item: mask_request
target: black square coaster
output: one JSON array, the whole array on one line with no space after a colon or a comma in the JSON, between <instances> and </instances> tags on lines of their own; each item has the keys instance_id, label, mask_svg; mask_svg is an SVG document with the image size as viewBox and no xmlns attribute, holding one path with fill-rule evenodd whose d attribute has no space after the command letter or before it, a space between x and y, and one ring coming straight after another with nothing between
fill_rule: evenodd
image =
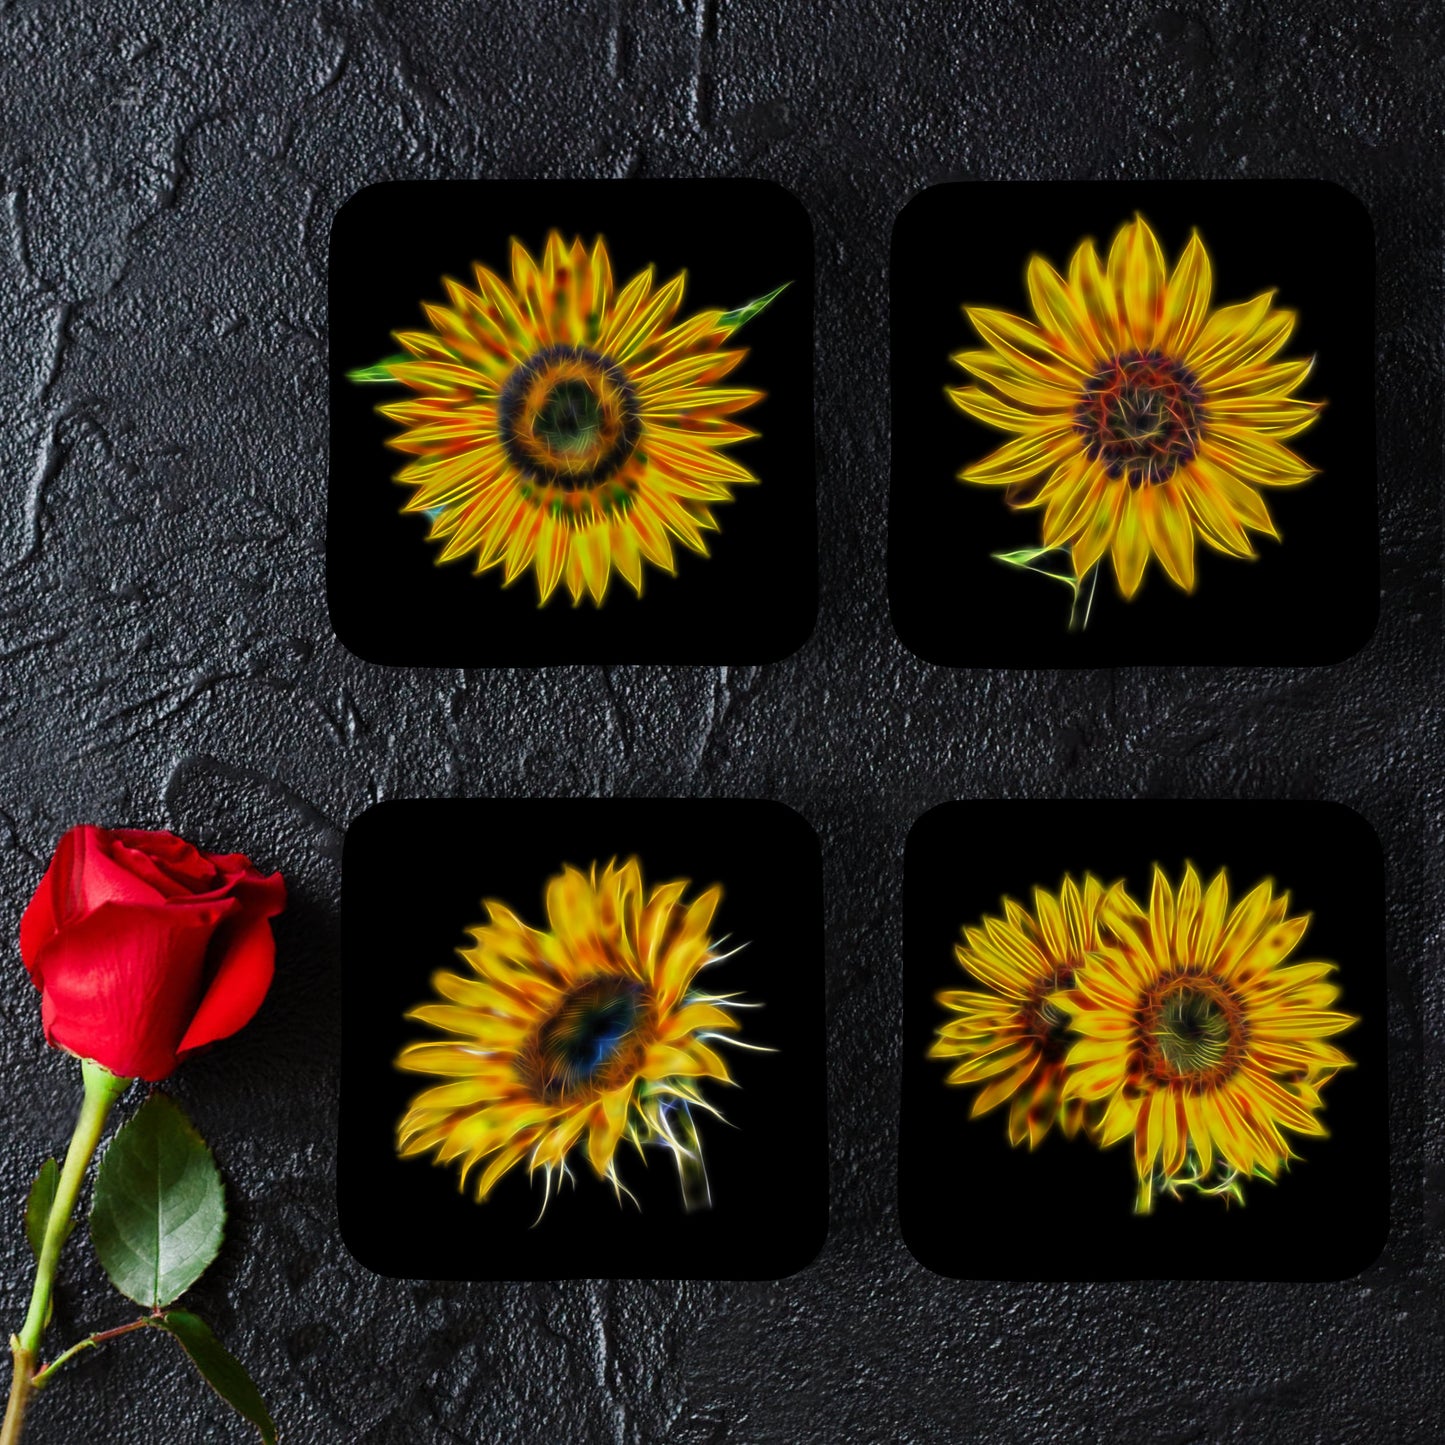
<instances>
[{"instance_id":1,"label":"black square coaster","mask_svg":"<svg viewBox=\"0 0 1445 1445\"><path fill-rule=\"evenodd\" d=\"M817 581L812 401L812 233L805 210L780 186L752 180L608 182L426 181L374 184L347 201L332 224L329 289L331 436L326 585L337 637L367 661L405 665L470 666L589 663L770 663L798 649L815 626Z\"/></svg>"},{"instance_id":2,"label":"black square coaster","mask_svg":"<svg viewBox=\"0 0 1445 1445\"><path fill-rule=\"evenodd\" d=\"M1374 449L1373 235L1367 211L1341 187L1312 181L952 183L921 192L897 218L892 249L893 478L889 538L889 588L894 623L905 645L927 661L958 666L1096 666L1138 664L1321 664L1341 661L1367 642L1377 620L1379 579Z\"/></svg>"},{"instance_id":3,"label":"black square coaster","mask_svg":"<svg viewBox=\"0 0 1445 1445\"><path fill-rule=\"evenodd\" d=\"M899 1213L907 1246L926 1267L953 1277L1019 1280L1213 1279L1322 1281L1353 1276L1371 1264L1385 1244L1389 1214L1382 856L1372 828L1346 807L1316 802L950 802L924 815L908 838L905 875L905 1007Z\"/></svg>"},{"instance_id":4,"label":"black square coaster","mask_svg":"<svg viewBox=\"0 0 1445 1445\"><path fill-rule=\"evenodd\" d=\"M774 1279L804 1268L823 1245L827 1215L820 852L813 830L791 809L765 801L429 801L383 802L352 824L345 843L342 904L344 999L338 1195L341 1230L351 1253L385 1275L444 1279L667 1278Z\"/></svg>"}]
</instances>

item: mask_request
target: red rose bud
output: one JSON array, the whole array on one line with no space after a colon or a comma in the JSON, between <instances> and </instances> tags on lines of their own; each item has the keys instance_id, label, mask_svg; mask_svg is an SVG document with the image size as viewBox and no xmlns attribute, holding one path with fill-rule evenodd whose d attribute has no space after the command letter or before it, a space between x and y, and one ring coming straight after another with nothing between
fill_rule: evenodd
<instances>
[{"instance_id":1,"label":"red rose bud","mask_svg":"<svg viewBox=\"0 0 1445 1445\"><path fill-rule=\"evenodd\" d=\"M264 998L274 973L274 944L269 919L283 910L287 894L280 873L263 876L243 854L208 854L170 833L104 829L87 825L67 831L20 923L22 960L42 995L42 1020L47 1042L123 1077L160 1081L187 1055L239 1030L252 1018Z\"/></svg>"}]
</instances>

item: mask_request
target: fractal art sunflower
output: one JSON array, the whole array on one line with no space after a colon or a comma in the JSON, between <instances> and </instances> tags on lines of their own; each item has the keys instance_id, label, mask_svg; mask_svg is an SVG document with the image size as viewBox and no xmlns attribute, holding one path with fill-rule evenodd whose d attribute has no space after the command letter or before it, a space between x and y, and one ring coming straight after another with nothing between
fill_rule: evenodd
<instances>
[{"instance_id":1,"label":"fractal art sunflower","mask_svg":"<svg viewBox=\"0 0 1445 1445\"><path fill-rule=\"evenodd\" d=\"M488 922L469 930L472 946L458 950L467 972L438 971L431 981L442 1002L423 1003L406 1016L449 1037L409 1044L396 1060L399 1069L444 1080L416 1095L397 1126L396 1149L402 1158L431 1154L438 1165L458 1164L463 1191L472 1179L480 1203L517 1164L544 1178L542 1210L580 1152L596 1175L624 1195L617 1156L624 1140L641 1153L650 1145L672 1154L687 1209L712 1202L695 1112L722 1116L703 1094L704 1080L731 1085L729 1069L712 1044L738 1043L737 996L710 994L696 987L700 971L724 957L710 932L722 890L716 886L685 902L690 883L676 879L647 890L637 859L581 870L569 865L545 884L547 929L531 928L501 902L487 901Z\"/></svg>"},{"instance_id":2,"label":"fractal art sunflower","mask_svg":"<svg viewBox=\"0 0 1445 1445\"><path fill-rule=\"evenodd\" d=\"M348 373L352 382L399 383L412 395L376 409L403 428L388 445L414 458L394 478L412 491L402 511L429 515L438 564L468 559L477 574L499 570L504 587L531 571L541 606L562 586L574 602L604 603L614 571L641 596L646 563L675 575L674 542L706 558L706 532L719 530L712 508L759 479L727 450L758 434L734 418L764 398L760 390L721 384L748 354L728 344L738 329L774 300L784 287L732 311L705 310L680 318L686 273L659 285L651 265L618 287L606 239L565 241L554 229L537 259L514 238L508 280L477 262L471 287L443 277L448 303L423 306L431 328L394 333L405 353Z\"/></svg>"},{"instance_id":3,"label":"fractal art sunflower","mask_svg":"<svg viewBox=\"0 0 1445 1445\"><path fill-rule=\"evenodd\" d=\"M984 1083L972 1101L973 1118L1009 1101L1008 1134L1011 1144L1036 1147L1055 1122L1069 1139L1077 1134L1086 1109L1081 1099L1062 1100L1068 1019L1053 997L1072 986L1076 972L1096 945L1096 919L1105 891L1096 879L1086 874L1082 887L1066 875L1057 896L1036 887L1031 914L1011 899L1003 899L1004 918L990 917L964 930L965 944L954 949L959 964L987 991L951 990L938 993L937 1000L953 1018L940 1026L928 1056L956 1062L946 1080L951 1085Z\"/></svg>"},{"instance_id":4,"label":"fractal art sunflower","mask_svg":"<svg viewBox=\"0 0 1445 1445\"><path fill-rule=\"evenodd\" d=\"M1068 582L1075 596L1073 626L1086 624L1100 565L1109 561L1121 597L1135 599L1151 556L1172 584L1188 593L1196 588L1196 541L1235 559L1256 557L1250 532L1279 537L1261 489L1299 485L1317 471L1284 443L1312 426L1325 403L1295 397L1314 360L1280 358L1297 318L1273 305L1273 291L1215 309L1211 258L1196 230L1171 270L1149 221L1138 215L1119 229L1102 261L1091 238L1081 241L1062 276L1040 255L1031 256L1026 273L1033 319L982 306L963 309L985 346L952 357L977 383L947 390L961 412L1014 438L960 472L965 482L1001 488L1010 507L1043 509L1039 547L995 554L999 560Z\"/></svg>"},{"instance_id":5,"label":"fractal art sunflower","mask_svg":"<svg viewBox=\"0 0 1445 1445\"><path fill-rule=\"evenodd\" d=\"M1132 1137L1138 1188L1136 1209L1147 1214L1160 1189L1177 1196L1182 1187L1240 1198L1240 1182L1251 1177L1273 1182L1296 1155L1287 1134L1323 1137L1321 1089L1353 1060L1327 1040L1359 1021L1330 1007L1340 997L1330 961L1288 962L1307 931L1310 915L1289 916L1289 894L1276 894L1270 881L1260 882L1231 909L1227 876L1222 870L1205 886L1189 864L1176 891L1156 866L1147 911L1121 890L1103 905L1102 946L1077 973L1073 993L1056 997L1079 1038L1068 1051L1064 1096L1105 1107L1097 1138L1102 1147Z\"/></svg>"},{"instance_id":6,"label":"fractal art sunflower","mask_svg":"<svg viewBox=\"0 0 1445 1445\"><path fill-rule=\"evenodd\" d=\"M1081 1134L1102 1149L1131 1139L1137 1185L1135 1212L1149 1214L1161 1194L1177 1199L1186 1191L1243 1202L1243 1184L1251 1179L1275 1182L1297 1156L1290 1136L1325 1137L1322 1090L1352 1059L1328 1040L1359 1021L1333 1007L1340 995L1331 961L1291 961L1309 926L1310 915L1289 915L1289 897L1264 880L1231 907L1227 874L1221 870L1206 885L1189 863L1176 890L1156 865L1147 908L1139 906L1122 881L1106 889L1086 874L1082 888L1066 876L1058 898L1036 888L1032 915L1006 898L1003 915L967 929L957 958L990 992L943 992L937 1000L953 1017L939 1027L929 1057L961 1060L947 1078L950 1084L984 1083L972 1102L974 1117L1008 1101L1010 1143L1036 1148L1055 1120L1068 1139Z\"/></svg>"}]
</instances>

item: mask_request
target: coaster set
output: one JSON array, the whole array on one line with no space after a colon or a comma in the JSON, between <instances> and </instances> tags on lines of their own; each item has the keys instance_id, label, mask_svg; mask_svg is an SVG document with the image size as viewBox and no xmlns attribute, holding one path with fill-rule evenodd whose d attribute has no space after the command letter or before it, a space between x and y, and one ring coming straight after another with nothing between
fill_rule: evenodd
<instances>
[{"instance_id":1,"label":"coaster set","mask_svg":"<svg viewBox=\"0 0 1445 1445\"><path fill-rule=\"evenodd\" d=\"M775 184L739 181L396 182L363 191L339 211L332 236L328 596L337 636L368 662L405 666L770 663L802 647L817 621L812 230L802 206ZM1358 201L1323 182L945 184L922 193L897 218L891 268L893 466L887 587L898 636L930 664L976 667L1338 663L1374 629L1380 578L1374 489L1371 226ZM338 1199L347 1246L373 1271L412 1278L777 1278L808 1266L827 1235L822 849L802 818L771 801L551 799L390 802L350 827L343 867L344 1029ZM1359 1273L1383 1247L1388 1220L1382 860L1368 823L1327 802L971 802L944 803L916 822L905 853L899 1224L914 1256L942 1275L1004 1279L1332 1279Z\"/></svg>"}]
</instances>

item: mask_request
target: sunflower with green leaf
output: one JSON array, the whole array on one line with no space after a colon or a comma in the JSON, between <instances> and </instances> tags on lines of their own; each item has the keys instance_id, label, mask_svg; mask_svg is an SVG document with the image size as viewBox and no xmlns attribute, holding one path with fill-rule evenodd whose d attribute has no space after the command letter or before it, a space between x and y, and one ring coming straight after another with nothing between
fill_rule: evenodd
<instances>
[{"instance_id":1,"label":"sunflower with green leaf","mask_svg":"<svg viewBox=\"0 0 1445 1445\"><path fill-rule=\"evenodd\" d=\"M1300 485L1316 474L1316 468L1285 444L1314 424L1324 403L1296 397L1314 362L1281 355L1297 318L1274 304L1274 291L1215 308L1211 257L1196 231L1171 269L1150 223L1138 215L1117 232L1103 260L1089 238L1076 248L1063 275L1037 254L1026 268L1032 318L983 307L963 308L984 346L952 357L973 382L947 391L961 412L1013 438L960 472L962 481L1001 489L1010 507L1042 510L1040 546L998 555L1001 560L1066 581L1085 622L1100 568L1108 564L1123 599L1134 599L1152 558L1172 585L1191 593L1196 587L1196 542L1234 559L1255 558L1253 534L1279 539L1264 495L1272 489Z\"/></svg>"},{"instance_id":2,"label":"sunflower with green leaf","mask_svg":"<svg viewBox=\"0 0 1445 1445\"><path fill-rule=\"evenodd\" d=\"M783 287L741 308L681 314L686 273L659 285L650 266L619 287L605 239L566 241L553 230L539 258L514 239L509 280L477 263L471 287L444 277L447 303L424 306L430 329L395 333L404 353L348 374L353 382L401 384L411 395L376 409L403 428L388 445L413 458L394 478L411 491L402 511L427 515L439 564L468 559L476 573L500 572L504 587L531 572L541 606L562 587L574 603L603 604L614 572L641 595L646 564L675 575L675 545L706 557L706 534L719 528L712 509L759 480L729 450L758 434L736 419L764 398L761 391L725 383L748 353L729 344L737 331L779 295Z\"/></svg>"}]
</instances>

